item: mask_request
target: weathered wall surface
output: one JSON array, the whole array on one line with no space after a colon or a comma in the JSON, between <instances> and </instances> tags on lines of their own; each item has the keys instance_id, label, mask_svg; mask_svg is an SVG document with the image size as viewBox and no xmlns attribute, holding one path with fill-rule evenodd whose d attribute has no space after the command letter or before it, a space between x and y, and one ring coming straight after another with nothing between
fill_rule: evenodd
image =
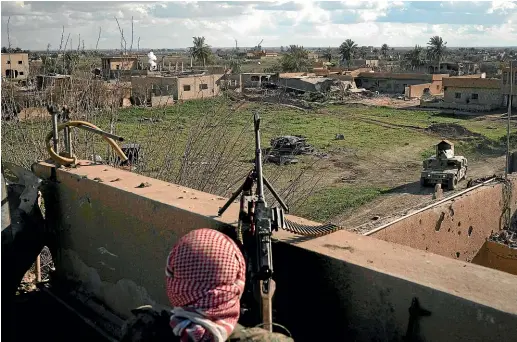
<instances>
[{"instance_id":1,"label":"weathered wall surface","mask_svg":"<svg viewBox=\"0 0 517 342\"><path fill-rule=\"evenodd\" d=\"M391 242L409 246L414 248L448 257L470 262L492 232L501 230L501 223L500 218L503 206L503 184L497 183L492 185L486 185L432 208L409 217L371 235L376 238ZM513 195L512 208L516 208L517 192L517 179L513 177Z\"/></svg>"},{"instance_id":2,"label":"weathered wall surface","mask_svg":"<svg viewBox=\"0 0 517 342\"><path fill-rule=\"evenodd\" d=\"M275 234L273 253L277 291L274 304L278 311L277 322L288 327L296 341L343 341L400 340L405 333L409 319L408 309L413 297L417 297L424 308L432 312L432 316L420 319L418 335L428 341L485 340L514 341L517 337L517 277L509 274L380 240L342 231L323 237L311 239L303 238L282 231ZM119 314L126 316L130 309L143 304L168 305L165 293L164 271L166 256L177 238L191 230L204 227L218 228L236 223L238 208L236 203L220 218L215 216L224 199L212 195L104 166L98 165L56 171L57 183L49 183L56 191L45 190L46 216L57 228L56 232L61 246L57 255L57 271L77 280ZM39 164L34 167L35 172L46 179L52 174L48 164ZM303 219L290 217L298 222ZM138 187L147 182L149 186Z\"/></svg>"},{"instance_id":3,"label":"weathered wall surface","mask_svg":"<svg viewBox=\"0 0 517 342\"><path fill-rule=\"evenodd\" d=\"M405 92L405 96L411 98L421 98L426 88L430 95L431 93L432 95L431 89L433 92L435 88L433 88L431 83L425 83L423 84L419 84L407 86Z\"/></svg>"},{"instance_id":4,"label":"weathered wall surface","mask_svg":"<svg viewBox=\"0 0 517 342\"><path fill-rule=\"evenodd\" d=\"M462 104L475 105L502 106L503 96L500 89L490 89L470 88L447 86L447 87L444 93L444 102ZM479 97L477 99L473 99L473 95L477 95ZM456 94L459 94L460 97L458 98Z\"/></svg>"},{"instance_id":5,"label":"weathered wall surface","mask_svg":"<svg viewBox=\"0 0 517 342\"><path fill-rule=\"evenodd\" d=\"M208 75L206 76L194 76L190 77L178 78L178 90L177 99L182 100L197 99L213 97L219 95L220 92L219 81L223 75Z\"/></svg>"},{"instance_id":6,"label":"weathered wall surface","mask_svg":"<svg viewBox=\"0 0 517 342\"><path fill-rule=\"evenodd\" d=\"M495 269L517 275L517 249L508 247L509 246L491 241L486 241L472 261L472 263Z\"/></svg>"}]
</instances>

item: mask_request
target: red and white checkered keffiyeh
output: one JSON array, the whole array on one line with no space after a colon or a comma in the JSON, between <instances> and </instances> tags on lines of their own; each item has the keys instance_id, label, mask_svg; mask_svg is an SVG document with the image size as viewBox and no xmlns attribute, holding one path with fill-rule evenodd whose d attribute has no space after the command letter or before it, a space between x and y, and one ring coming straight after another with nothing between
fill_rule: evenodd
<instances>
[{"instance_id":1,"label":"red and white checkered keffiyeh","mask_svg":"<svg viewBox=\"0 0 517 342\"><path fill-rule=\"evenodd\" d=\"M206 341L221 342L226 341L234 329L240 314L240 298L244 290L245 278L245 260L237 245L227 235L212 229L197 229L183 236L173 248L167 259L166 276L168 298L173 307L170 323L175 335L180 337L182 342L191 341Z\"/></svg>"}]
</instances>

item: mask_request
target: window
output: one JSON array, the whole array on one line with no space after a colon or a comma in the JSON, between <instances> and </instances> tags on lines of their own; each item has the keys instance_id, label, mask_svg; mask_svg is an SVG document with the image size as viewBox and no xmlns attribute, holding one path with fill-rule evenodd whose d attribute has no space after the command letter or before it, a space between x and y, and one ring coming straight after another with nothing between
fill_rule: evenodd
<instances>
[{"instance_id":1,"label":"window","mask_svg":"<svg viewBox=\"0 0 517 342\"><path fill-rule=\"evenodd\" d=\"M7 64L11 64L11 61L9 60L7 60Z\"/></svg>"},{"instance_id":2,"label":"window","mask_svg":"<svg viewBox=\"0 0 517 342\"><path fill-rule=\"evenodd\" d=\"M436 84L436 88L438 91L440 86L438 84L437 86Z\"/></svg>"},{"instance_id":3,"label":"window","mask_svg":"<svg viewBox=\"0 0 517 342\"><path fill-rule=\"evenodd\" d=\"M190 91L191 90L191 86L189 85L183 85L183 91Z\"/></svg>"},{"instance_id":4,"label":"window","mask_svg":"<svg viewBox=\"0 0 517 342\"><path fill-rule=\"evenodd\" d=\"M118 70L120 69L120 65L118 63L116 66L117 71Z\"/></svg>"},{"instance_id":5,"label":"window","mask_svg":"<svg viewBox=\"0 0 517 342\"><path fill-rule=\"evenodd\" d=\"M199 86L199 90L204 90L208 89L208 84L200 84Z\"/></svg>"},{"instance_id":6,"label":"window","mask_svg":"<svg viewBox=\"0 0 517 342\"><path fill-rule=\"evenodd\" d=\"M21 70L19 73L20 76L23 76L24 74L23 70L22 72Z\"/></svg>"},{"instance_id":7,"label":"window","mask_svg":"<svg viewBox=\"0 0 517 342\"><path fill-rule=\"evenodd\" d=\"M461 99L461 93L455 93L455 98L457 99Z\"/></svg>"},{"instance_id":8,"label":"window","mask_svg":"<svg viewBox=\"0 0 517 342\"><path fill-rule=\"evenodd\" d=\"M449 87L445 86L444 89L444 91L447 91L447 88Z\"/></svg>"},{"instance_id":9,"label":"window","mask_svg":"<svg viewBox=\"0 0 517 342\"><path fill-rule=\"evenodd\" d=\"M255 76L251 76L251 81L258 82L260 80L259 76L253 75Z\"/></svg>"},{"instance_id":10,"label":"window","mask_svg":"<svg viewBox=\"0 0 517 342\"><path fill-rule=\"evenodd\" d=\"M508 77L508 73L506 72L504 72L503 75L503 84L506 84L507 82Z\"/></svg>"},{"instance_id":11,"label":"window","mask_svg":"<svg viewBox=\"0 0 517 342\"><path fill-rule=\"evenodd\" d=\"M474 92L471 97L473 100L477 100L478 98L478 94L474 94Z\"/></svg>"},{"instance_id":12,"label":"window","mask_svg":"<svg viewBox=\"0 0 517 342\"><path fill-rule=\"evenodd\" d=\"M20 65L24 63L22 61L18 61L18 65L19 63Z\"/></svg>"}]
</instances>

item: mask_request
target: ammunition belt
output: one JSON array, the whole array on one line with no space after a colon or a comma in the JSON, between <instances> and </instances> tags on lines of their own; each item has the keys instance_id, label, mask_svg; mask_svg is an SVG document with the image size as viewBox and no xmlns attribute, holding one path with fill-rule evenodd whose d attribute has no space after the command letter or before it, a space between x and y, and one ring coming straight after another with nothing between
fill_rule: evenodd
<instances>
[{"instance_id":1,"label":"ammunition belt","mask_svg":"<svg viewBox=\"0 0 517 342\"><path fill-rule=\"evenodd\" d=\"M292 233L304 236L321 236L329 234L344 228L338 226L331 223L324 224L316 226L305 225L296 223L287 219L284 220L285 225L284 230L288 231Z\"/></svg>"}]
</instances>

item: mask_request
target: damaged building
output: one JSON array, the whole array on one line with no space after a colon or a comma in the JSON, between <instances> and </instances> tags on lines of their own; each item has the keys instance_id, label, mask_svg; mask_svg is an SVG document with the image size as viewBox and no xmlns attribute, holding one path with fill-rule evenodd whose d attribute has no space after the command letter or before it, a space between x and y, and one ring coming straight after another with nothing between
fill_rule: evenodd
<instances>
[{"instance_id":1,"label":"damaged building","mask_svg":"<svg viewBox=\"0 0 517 342\"><path fill-rule=\"evenodd\" d=\"M2 76L9 79L20 80L26 80L29 75L29 61L27 53L1 53L1 60L2 66L1 70Z\"/></svg>"},{"instance_id":2,"label":"damaged building","mask_svg":"<svg viewBox=\"0 0 517 342\"><path fill-rule=\"evenodd\" d=\"M388 73L366 72L362 72L355 77L355 82L358 88L364 88L369 90L390 93L394 93L405 94L406 87L413 85L432 84L433 80L433 75L429 74L407 73Z\"/></svg>"},{"instance_id":3,"label":"damaged building","mask_svg":"<svg viewBox=\"0 0 517 342\"><path fill-rule=\"evenodd\" d=\"M335 81L331 78L323 77L300 76L299 77L280 78L278 84L279 86L284 88L301 92L328 92Z\"/></svg>"},{"instance_id":4,"label":"damaged building","mask_svg":"<svg viewBox=\"0 0 517 342\"><path fill-rule=\"evenodd\" d=\"M220 86L224 78L224 75L200 75L178 76L169 76L157 75L144 77L140 76L131 77L132 93L133 100L138 104L150 104L153 106L168 105L178 101L207 98L219 95L221 90Z\"/></svg>"}]
</instances>

